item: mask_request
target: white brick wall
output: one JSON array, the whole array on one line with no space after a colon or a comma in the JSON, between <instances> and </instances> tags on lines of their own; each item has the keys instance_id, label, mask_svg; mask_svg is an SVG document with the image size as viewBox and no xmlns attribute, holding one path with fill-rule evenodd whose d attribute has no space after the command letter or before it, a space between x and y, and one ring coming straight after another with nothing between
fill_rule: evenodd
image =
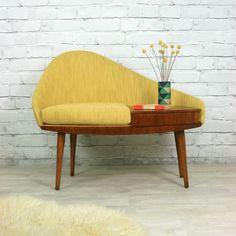
<instances>
[{"instance_id":1,"label":"white brick wall","mask_svg":"<svg viewBox=\"0 0 236 236\"><path fill-rule=\"evenodd\" d=\"M25 163L24 159L31 160L54 161L56 140L55 135L41 131L36 125L31 108L31 98L34 88L47 64L58 54L68 50L84 49L98 52L154 79L154 76L148 63L141 55L140 50L151 43L156 43L159 39L184 45L172 76L174 81L173 87L200 97L205 101L207 109L207 120L204 126L187 132L188 155L190 161L199 162L236 162L236 39L236 0L134 0L130 1L100 0L6 0L0 0L0 112L0 164ZM79 135L78 140L78 159L80 163L95 164L129 164L169 162L176 162L176 153L172 134L132 136L87 136ZM68 146L64 153L68 157Z\"/></svg>"}]
</instances>

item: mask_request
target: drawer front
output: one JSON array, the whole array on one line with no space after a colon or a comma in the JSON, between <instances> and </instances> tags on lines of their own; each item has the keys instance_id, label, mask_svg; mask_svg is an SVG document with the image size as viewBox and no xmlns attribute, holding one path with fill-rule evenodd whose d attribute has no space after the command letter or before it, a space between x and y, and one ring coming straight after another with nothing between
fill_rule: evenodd
<instances>
[{"instance_id":1,"label":"drawer front","mask_svg":"<svg viewBox=\"0 0 236 236\"><path fill-rule=\"evenodd\" d=\"M176 112L170 111L172 112L162 112L154 111L152 112L131 112L131 125L134 126L154 126L171 125L192 124L196 123L200 123L200 111L192 111Z\"/></svg>"}]
</instances>

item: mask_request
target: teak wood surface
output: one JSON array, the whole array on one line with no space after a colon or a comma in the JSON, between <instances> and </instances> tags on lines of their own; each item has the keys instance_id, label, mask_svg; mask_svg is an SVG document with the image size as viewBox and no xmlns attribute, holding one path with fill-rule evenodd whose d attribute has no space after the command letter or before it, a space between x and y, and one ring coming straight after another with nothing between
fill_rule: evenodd
<instances>
[{"instance_id":1,"label":"teak wood surface","mask_svg":"<svg viewBox=\"0 0 236 236\"><path fill-rule=\"evenodd\" d=\"M70 134L70 175L74 176L76 141L77 134L108 135L120 135L143 134L170 132L174 132L178 159L180 177L183 177L185 189L189 187L186 155L185 132L186 129L196 128L201 126L200 119L200 114L201 110L196 108L177 107L173 107L163 110L131 110L131 123L128 125L96 125L98 126L90 125L53 125L45 124L41 126L41 129L49 131L53 131L58 133L57 144L57 156L56 179L55 189L60 190L60 184L62 164L65 139L65 133Z\"/></svg>"}]
</instances>

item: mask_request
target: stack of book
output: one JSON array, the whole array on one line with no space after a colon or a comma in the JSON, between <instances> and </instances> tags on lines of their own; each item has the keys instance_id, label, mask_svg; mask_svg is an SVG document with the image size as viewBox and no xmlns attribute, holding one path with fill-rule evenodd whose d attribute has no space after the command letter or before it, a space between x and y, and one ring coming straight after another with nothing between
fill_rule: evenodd
<instances>
[{"instance_id":1,"label":"stack of book","mask_svg":"<svg viewBox=\"0 0 236 236\"><path fill-rule=\"evenodd\" d=\"M163 105L157 104L135 104L137 105L133 105L132 108L135 110L164 110L170 108L170 106Z\"/></svg>"}]
</instances>

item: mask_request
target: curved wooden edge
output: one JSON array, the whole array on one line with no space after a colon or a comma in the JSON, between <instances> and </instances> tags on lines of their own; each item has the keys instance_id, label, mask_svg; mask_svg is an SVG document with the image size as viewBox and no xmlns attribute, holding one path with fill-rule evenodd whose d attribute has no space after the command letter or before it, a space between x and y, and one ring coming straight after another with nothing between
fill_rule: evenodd
<instances>
[{"instance_id":1,"label":"curved wooden edge","mask_svg":"<svg viewBox=\"0 0 236 236\"><path fill-rule=\"evenodd\" d=\"M193 124L172 125L166 126L153 126L137 127L129 125L119 126L102 126L76 125L78 126L70 125L43 125L42 124L41 129L49 131L51 131L63 133L78 134L105 135L122 135L143 134L147 134L158 133L178 131L194 128L200 127L202 123L195 123Z\"/></svg>"}]
</instances>

